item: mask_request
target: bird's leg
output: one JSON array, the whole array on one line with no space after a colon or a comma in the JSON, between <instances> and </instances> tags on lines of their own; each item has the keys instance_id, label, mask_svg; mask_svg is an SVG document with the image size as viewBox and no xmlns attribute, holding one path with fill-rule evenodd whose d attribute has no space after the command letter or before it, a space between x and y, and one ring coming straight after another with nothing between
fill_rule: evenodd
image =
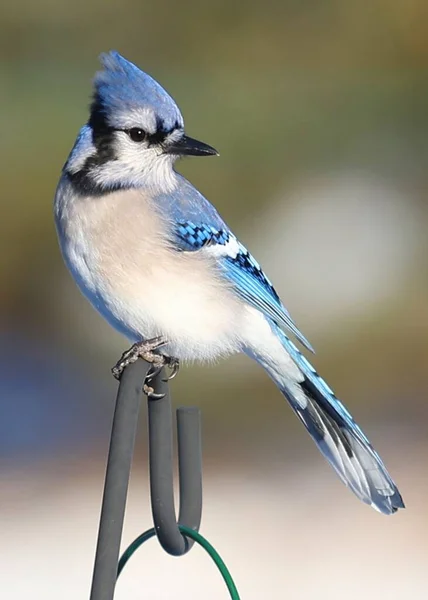
<instances>
[{"instance_id":1,"label":"bird's leg","mask_svg":"<svg viewBox=\"0 0 428 600\"><path fill-rule=\"evenodd\" d=\"M154 399L163 397L163 394L155 394L153 388L148 385L160 372L165 365L171 368L171 374L165 381L172 379L177 375L179 368L179 359L156 352L155 351L167 343L167 339L160 335L159 337L133 344L130 349L124 352L121 358L112 370L114 377L119 380L126 366L133 363L140 358L152 364L152 366L146 377L143 389L147 396Z\"/></svg>"}]
</instances>

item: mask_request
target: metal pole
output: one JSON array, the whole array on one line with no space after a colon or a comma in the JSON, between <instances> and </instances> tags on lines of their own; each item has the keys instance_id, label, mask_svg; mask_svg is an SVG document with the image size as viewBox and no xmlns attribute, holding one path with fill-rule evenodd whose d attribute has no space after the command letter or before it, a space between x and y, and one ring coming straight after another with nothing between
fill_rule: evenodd
<instances>
[{"instance_id":1,"label":"metal pole","mask_svg":"<svg viewBox=\"0 0 428 600\"><path fill-rule=\"evenodd\" d=\"M142 393L142 386L151 365L143 360L138 360L133 364L128 366L122 375L117 397L107 464L103 498L91 591L90 600L113 600L116 581L119 555L128 486Z\"/></svg>"}]
</instances>

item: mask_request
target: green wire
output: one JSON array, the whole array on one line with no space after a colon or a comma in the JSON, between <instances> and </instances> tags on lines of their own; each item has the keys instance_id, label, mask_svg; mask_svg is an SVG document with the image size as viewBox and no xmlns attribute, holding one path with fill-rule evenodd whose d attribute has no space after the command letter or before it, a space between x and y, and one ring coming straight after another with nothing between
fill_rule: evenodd
<instances>
[{"instance_id":1,"label":"green wire","mask_svg":"<svg viewBox=\"0 0 428 600\"><path fill-rule=\"evenodd\" d=\"M156 535L155 529L153 528L148 530L136 538L128 547L124 552L121 557L118 566L117 579L127 563L136 550L145 542Z\"/></svg>"},{"instance_id":2,"label":"green wire","mask_svg":"<svg viewBox=\"0 0 428 600\"><path fill-rule=\"evenodd\" d=\"M201 534L194 530L185 526L178 525L180 532L187 537L191 538L205 549L215 563L221 574L230 594L231 600L240 600L239 594L229 571L221 557L215 549ZM154 528L148 530L139 536L130 544L119 560L117 576L118 577L128 561L137 549L145 542L156 535Z\"/></svg>"}]
</instances>

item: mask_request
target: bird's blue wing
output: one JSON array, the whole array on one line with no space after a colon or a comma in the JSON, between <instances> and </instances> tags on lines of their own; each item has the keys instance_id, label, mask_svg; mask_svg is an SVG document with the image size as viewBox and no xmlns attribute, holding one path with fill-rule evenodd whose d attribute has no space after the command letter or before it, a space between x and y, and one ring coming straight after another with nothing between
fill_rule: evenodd
<instances>
[{"instance_id":1,"label":"bird's blue wing","mask_svg":"<svg viewBox=\"0 0 428 600\"><path fill-rule=\"evenodd\" d=\"M219 267L223 274L233 285L234 289L239 296L249 304L259 310L280 327L290 330L307 349L313 351L312 347L296 326L281 301L273 286L266 276L258 263L246 249L226 227L218 227L188 220L177 220L174 230L174 246L180 251L196 251L204 249L216 258Z\"/></svg>"}]
</instances>

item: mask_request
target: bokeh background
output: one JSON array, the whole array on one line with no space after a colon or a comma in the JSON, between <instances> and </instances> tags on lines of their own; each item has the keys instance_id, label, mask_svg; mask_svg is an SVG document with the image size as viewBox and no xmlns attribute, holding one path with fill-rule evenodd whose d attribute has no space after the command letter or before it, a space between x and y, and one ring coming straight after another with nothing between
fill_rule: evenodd
<instances>
[{"instance_id":1,"label":"bokeh background","mask_svg":"<svg viewBox=\"0 0 428 600\"><path fill-rule=\"evenodd\" d=\"M425 0L272 0L239 2L60 0L3 0L0 12L0 149L1 193L0 244L0 533L1 595L6 598L74 599L88 596L98 521L106 453L116 387L108 370L128 344L102 321L79 294L61 260L52 217L52 200L60 171L80 127L85 121L98 53L115 48L153 75L173 94L183 111L189 133L219 148L220 159L183 161L178 169L206 194L263 265L298 324L317 350L314 362L369 435L399 485L408 509L388 519L357 501L336 478L261 369L241 356L213 367L184 368L172 386L175 404L198 404L203 410L205 486L203 532L218 549L233 573L243 598L390 598L426 599L428 580L427 504L428 216L428 9ZM197 548L181 560L166 556L153 540L131 562L118 583L117 598L227 598L226 591L209 558ZM150 525L144 414L131 484L123 545Z\"/></svg>"}]
</instances>

